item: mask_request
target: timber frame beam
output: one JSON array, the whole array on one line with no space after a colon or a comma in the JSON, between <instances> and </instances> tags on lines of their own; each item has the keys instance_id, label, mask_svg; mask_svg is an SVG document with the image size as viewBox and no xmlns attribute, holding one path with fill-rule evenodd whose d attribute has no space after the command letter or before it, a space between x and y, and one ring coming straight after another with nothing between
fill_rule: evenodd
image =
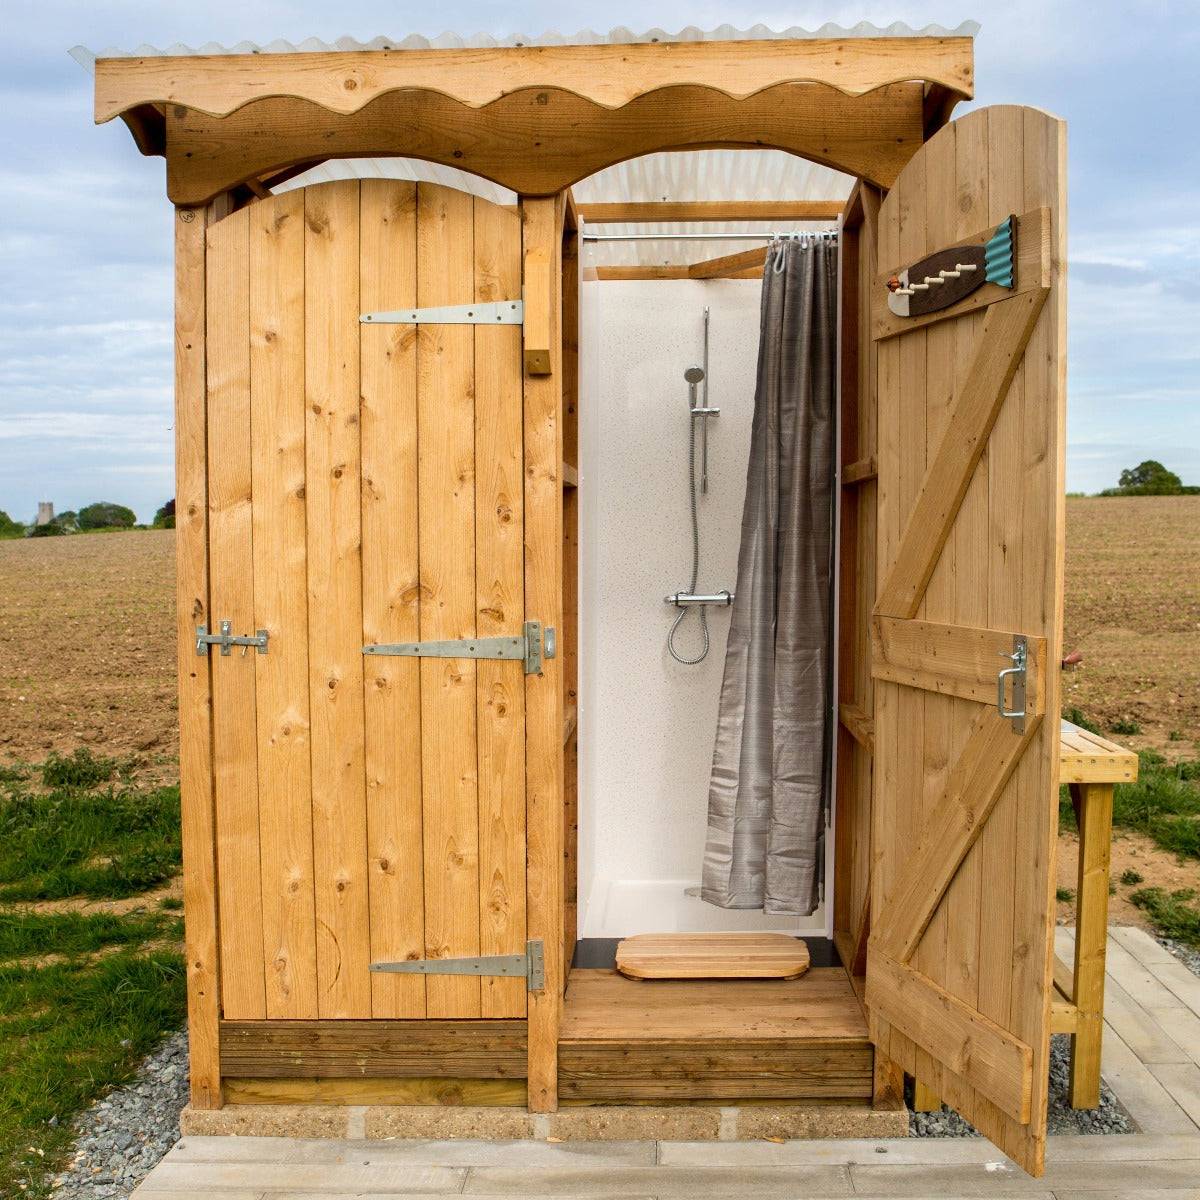
<instances>
[{"instance_id":1,"label":"timber frame beam","mask_svg":"<svg viewBox=\"0 0 1200 1200\"><path fill-rule=\"evenodd\" d=\"M96 121L124 119L142 152L167 157L169 196L178 204L197 204L238 185L257 186L294 168L331 158L393 155L418 158L467 170L526 195L551 195L613 163L655 151L730 147L779 148L887 186L956 102L973 96L973 43L970 37L879 37L366 51L105 58L96 61Z\"/></svg>"}]
</instances>

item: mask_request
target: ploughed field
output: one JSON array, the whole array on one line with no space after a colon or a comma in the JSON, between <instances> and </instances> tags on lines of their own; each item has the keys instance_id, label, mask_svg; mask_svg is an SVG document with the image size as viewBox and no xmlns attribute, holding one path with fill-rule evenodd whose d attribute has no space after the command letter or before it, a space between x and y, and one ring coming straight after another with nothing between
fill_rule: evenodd
<instances>
[{"instance_id":1,"label":"ploughed field","mask_svg":"<svg viewBox=\"0 0 1200 1200\"><path fill-rule=\"evenodd\" d=\"M50 750L69 752L81 744L112 755L136 755L148 766L169 766L177 757L174 622L174 532L155 530L0 542L0 761L40 761ZM1064 677L1064 706L1077 707L1106 733L1137 747L1193 749L1200 732L1200 496L1074 499L1067 501L1066 648L1082 650L1085 662ZM1138 725L1142 735L1113 733L1113 726Z\"/></svg>"},{"instance_id":2,"label":"ploughed field","mask_svg":"<svg viewBox=\"0 0 1200 1200\"><path fill-rule=\"evenodd\" d=\"M0 541L0 763L42 761L52 749L67 754L82 745L111 756L133 756L173 777L178 753L174 628L174 531L140 530L116 533Z\"/></svg>"}]
</instances>

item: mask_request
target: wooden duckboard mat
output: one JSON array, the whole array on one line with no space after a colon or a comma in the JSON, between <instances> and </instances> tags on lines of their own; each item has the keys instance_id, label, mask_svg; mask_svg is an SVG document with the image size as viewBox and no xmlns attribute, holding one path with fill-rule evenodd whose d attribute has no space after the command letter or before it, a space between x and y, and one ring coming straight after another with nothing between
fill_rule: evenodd
<instances>
[{"instance_id":1,"label":"wooden duckboard mat","mask_svg":"<svg viewBox=\"0 0 1200 1200\"><path fill-rule=\"evenodd\" d=\"M610 1103L724 1101L862 1102L871 1096L873 1056L865 1018L843 968L816 968L794 980L632 980L613 970L572 970L566 994L559 1046L559 1095L565 1103Z\"/></svg>"},{"instance_id":2,"label":"wooden duckboard mat","mask_svg":"<svg viewBox=\"0 0 1200 1200\"><path fill-rule=\"evenodd\" d=\"M670 933L666 934L639 934L622 940L616 952L616 967L621 974L638 980L727 979L790 979L798 977L808 970L811 961L803 940L781 933Z\"/></svg>"}]
</instances>

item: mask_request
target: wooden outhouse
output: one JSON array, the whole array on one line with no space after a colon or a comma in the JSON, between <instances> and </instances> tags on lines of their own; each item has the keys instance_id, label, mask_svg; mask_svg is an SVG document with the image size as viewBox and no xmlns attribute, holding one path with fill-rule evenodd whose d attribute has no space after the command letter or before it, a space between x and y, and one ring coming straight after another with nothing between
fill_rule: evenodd
<instances>
[{"instance_id":1,"label":"wooden outhouse","mask_svg":"<svg viewBox=\"0 0 1200 1200\"><path fill-rule=\"evenodd\" d=\"M435 48L388 44L319 50L106 56L95 60L96 120L124 119L143 154L165 156L176 234L178 640L192 1106L203 1109L256 1098L528 1105L775 1101L895 1106L909 1073L1036 1175L1043 1162L1052 1006L1063 556L1065 137L1063 122L1029 107L978 108L952 121L955 104L974 97L971 37L880 34ZM580 243L590 215L570 187L598 170L642 154L719 147L776 148L842 170L859 181L841 214L839 646L832 957L794 983L639 983L576 960L577 682L578 427ZM988 282L951 306L903 317L889 307L889 280L941 249L985 244L1009 217L1015 244L1012 286ZM280 183L324 160L398 155L468 171L517 192L509 207L426 181L354 177L275 192ZM750 214L717 198L672 208L672 220ZM422 658L375 653L379 645L453 643Z\"/></svg>"}]
</instances>

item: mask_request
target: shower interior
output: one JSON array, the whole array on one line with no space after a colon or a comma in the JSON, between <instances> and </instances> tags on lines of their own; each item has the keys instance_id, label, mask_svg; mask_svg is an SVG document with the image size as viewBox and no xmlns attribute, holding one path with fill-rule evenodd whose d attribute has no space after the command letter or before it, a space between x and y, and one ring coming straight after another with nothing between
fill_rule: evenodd
<instances>
[{"instance_id":1,"label":"shower interior","mask_svg":"<svg viewBox=\"0 0 1200 1200\"><path fill-rule=\"evenodd\" d=\"M580 477L579 930L582 939L613 939L644 932L786 932L820 939L832 934L826 904L806 919L718 909L697 898L707 821L708 783L728 632L736 573L756 379L761 280L588 280L585 272L580 304ZM706 639L712 644L699 662L677 661L667 646L674 634L681 660L694 659ZM832 837L827 837L827 882L832 890ZM694 547L693 504L698 511L699 554ZM689 604L679 593L710 603Z\"/></svg>"},{"instance_id":2,"label":"shower interior","mask_svg":"<svg viewBox=\"0 0 1200 1200\"><path fill-rule=\"evenodd\" d=\"M689 442L694 428L701 544L700 586L734 591L756 380L761 288L760 280L589 280L585 274L580 293L579 520L579 939L565 995L559 1044L559 1093L561 1103L713 1103L859 1104L872 1099L874 1058L863 1008L831 942L830 900L807 919L723 910L698 899L706 827L708 786L731 608L726 604L706 606L712 648L696 666L677 663L666 649L669 625L690 610L663 603L664 595L687 579L690 565ZM637 933L778 931L806 937L812 966L800 979L628 979L613 968L618 940ZM701 315L709 308L711 348L703 380L684 379L683 371L704 360ZM707 492L703 490L703 441L696 409L711 408ZM827 898L833 895L833 837L826 836Z\"/></svg>"}]
</instances>

